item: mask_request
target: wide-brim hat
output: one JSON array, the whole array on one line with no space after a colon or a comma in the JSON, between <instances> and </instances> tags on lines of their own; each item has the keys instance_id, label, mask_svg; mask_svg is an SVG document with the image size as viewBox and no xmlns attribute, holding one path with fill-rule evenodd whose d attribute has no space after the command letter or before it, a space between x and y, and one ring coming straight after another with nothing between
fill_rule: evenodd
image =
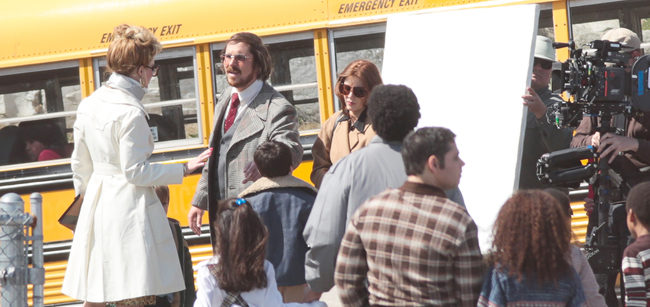
<instances>
[{"instance_id":1,"label":"wide-brim hat","mask_svg":"<svg viewBox=\"0 0 650 307\"><path fill-rule=\"evenodd\" d=\"M551 39L547 37L538 35L536 38L535 51L535 58L538 58L551 61L555 61L555 50L552 44L553 43Z\"/></svg>"},{"instance_id":2,"label":"wide-brim hat","mask_svg":"<svg viewBox=\"0 0 650 307\"><path fill-rule=\"evenodd\" d=\"M615 28L617 29L612 29L608 31L602 36L601 40L607 40L611 42L619 42L628 47L621 50L623 52L630 52L637 49L641 49L641 42L637 34L629 29L623 28Z\"/></svg>"}]
</instances>

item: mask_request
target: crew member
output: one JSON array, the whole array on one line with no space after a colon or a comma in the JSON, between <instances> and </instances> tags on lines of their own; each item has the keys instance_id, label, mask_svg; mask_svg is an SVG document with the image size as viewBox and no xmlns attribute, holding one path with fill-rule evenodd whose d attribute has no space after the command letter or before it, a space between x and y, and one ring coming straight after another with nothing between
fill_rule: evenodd
<instances>
[{"instance_id":1,"label":"crew member","mask_svg":"<svg viewBox=\"0 0 650 307\"><path fill-rule=\"evenodd\" d=\"M531 86L527 90L527 94L522 96L523 102L528 108L520 174L519 188L524 189L543 188L544 186L536 177L536 167L538 159L545 153L568 148L571 141L572 132L570 128L559 129L555 126L552 105L562 101L560 96L551 92L549 85L551 78L552 65L555 60L555 51L549 38L542 36L537 36L536 40L533 71L532 70Z\"/></svg>"},{"instance_id":2,"label":"crew member","mask_svg":"<svg viewBox=\"0 0 650 307\"><path fill-rule=\"evenodd\" d=\"M571 147L578 147L591 145L598 149L601 157L607 158L609 163L613 163L616 157L620 156L624 156L630 160L636 168L641 169L650 165L650 112L643 112L643 115L634 115L630 118L625 135L618 135L610 132L602 134L595 129L600 125L600 119L595 115L590 116L585 114L571 142ZM630 59L625 67L629 69L631 66L643 53L640 40L636 33L624 28L618 28L608 31L603 35L602 40L606 40L614 42L619 42L626 46L621 52L629 54ZM613 116L611 126L620 129L625 128L625 117L621 114Z\"/></svg>"}]
</instances>

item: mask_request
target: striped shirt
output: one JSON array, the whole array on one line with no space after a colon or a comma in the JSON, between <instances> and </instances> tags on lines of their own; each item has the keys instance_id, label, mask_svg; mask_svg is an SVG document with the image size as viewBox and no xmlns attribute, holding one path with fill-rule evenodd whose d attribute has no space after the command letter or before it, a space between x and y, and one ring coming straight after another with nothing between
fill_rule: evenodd
<instances>
[{"instance_id":1,"label":"striped shirt","mask_svg":"<svg viewBox=\"0 0 650 307\"><path fill-rule=\"evenodd\" d=\"M335 273L335 280L342 303L346 306L385 305L395 305L476 306L483 278L484 266L477 239L477 227L465 208L446 198L442 190L428 185L406 182L401 188L388 190L370 199L357 210L348 226L339 251Z\"/></svg>"},{"instance_id":2,"label":"striped shirt","mask_svg":"<svg viewBox=\"0 0 650 307\"><path fill-rule=\"evenodd\" d=\"M645 235L638 238L624 250L622 264L625 292L625 306L646 306L650 301L650 235Z\"/></svg>"}]
</instances>

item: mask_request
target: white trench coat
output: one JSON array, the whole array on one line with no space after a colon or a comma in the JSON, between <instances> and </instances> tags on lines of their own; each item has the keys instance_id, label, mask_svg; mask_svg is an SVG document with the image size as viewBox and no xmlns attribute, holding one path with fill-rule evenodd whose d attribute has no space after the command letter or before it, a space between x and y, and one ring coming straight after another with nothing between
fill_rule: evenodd
<instances>
[{"instance_id":1,"label":"white trench coat","mask_svg":"<svg viewBox=\"0 0 650 307\"><path fill-rule=\"evenodd\" d=\"M145 92L136 81L119 74L113 74L105 85L80 103L74 128L74 150L71 159L75 192L85 196L75 232L62 288L64 294L77 299L92 302L112 302L131 298L175 292L184 289L182 274L172 235L162 206L153 189L153 185L180 184L183 178L183 166L179 164L166 165L149 163L148 159L154 148L152 136L146 120L146 113L140 101Z\"/></svg>"}]
</instances>

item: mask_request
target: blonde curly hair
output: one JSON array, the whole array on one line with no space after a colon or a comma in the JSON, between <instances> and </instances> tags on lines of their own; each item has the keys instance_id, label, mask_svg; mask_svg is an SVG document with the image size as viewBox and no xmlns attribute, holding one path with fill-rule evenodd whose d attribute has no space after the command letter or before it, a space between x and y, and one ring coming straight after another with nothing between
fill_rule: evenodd
<instances>
[{"instance_id":1,"label":"blonde curly hair","mask_svg":"<svg viewBox=\"0 0 650 307\"><path fill-rule=\"evenodd\" d=\"M129 75L141 65L148 66L151 61L163 48L151 31L143 27L124 24L115 27L113 35L113 40L109 46L106 58L108 71L125 75Z\"/></svg>"}]
</instances>

